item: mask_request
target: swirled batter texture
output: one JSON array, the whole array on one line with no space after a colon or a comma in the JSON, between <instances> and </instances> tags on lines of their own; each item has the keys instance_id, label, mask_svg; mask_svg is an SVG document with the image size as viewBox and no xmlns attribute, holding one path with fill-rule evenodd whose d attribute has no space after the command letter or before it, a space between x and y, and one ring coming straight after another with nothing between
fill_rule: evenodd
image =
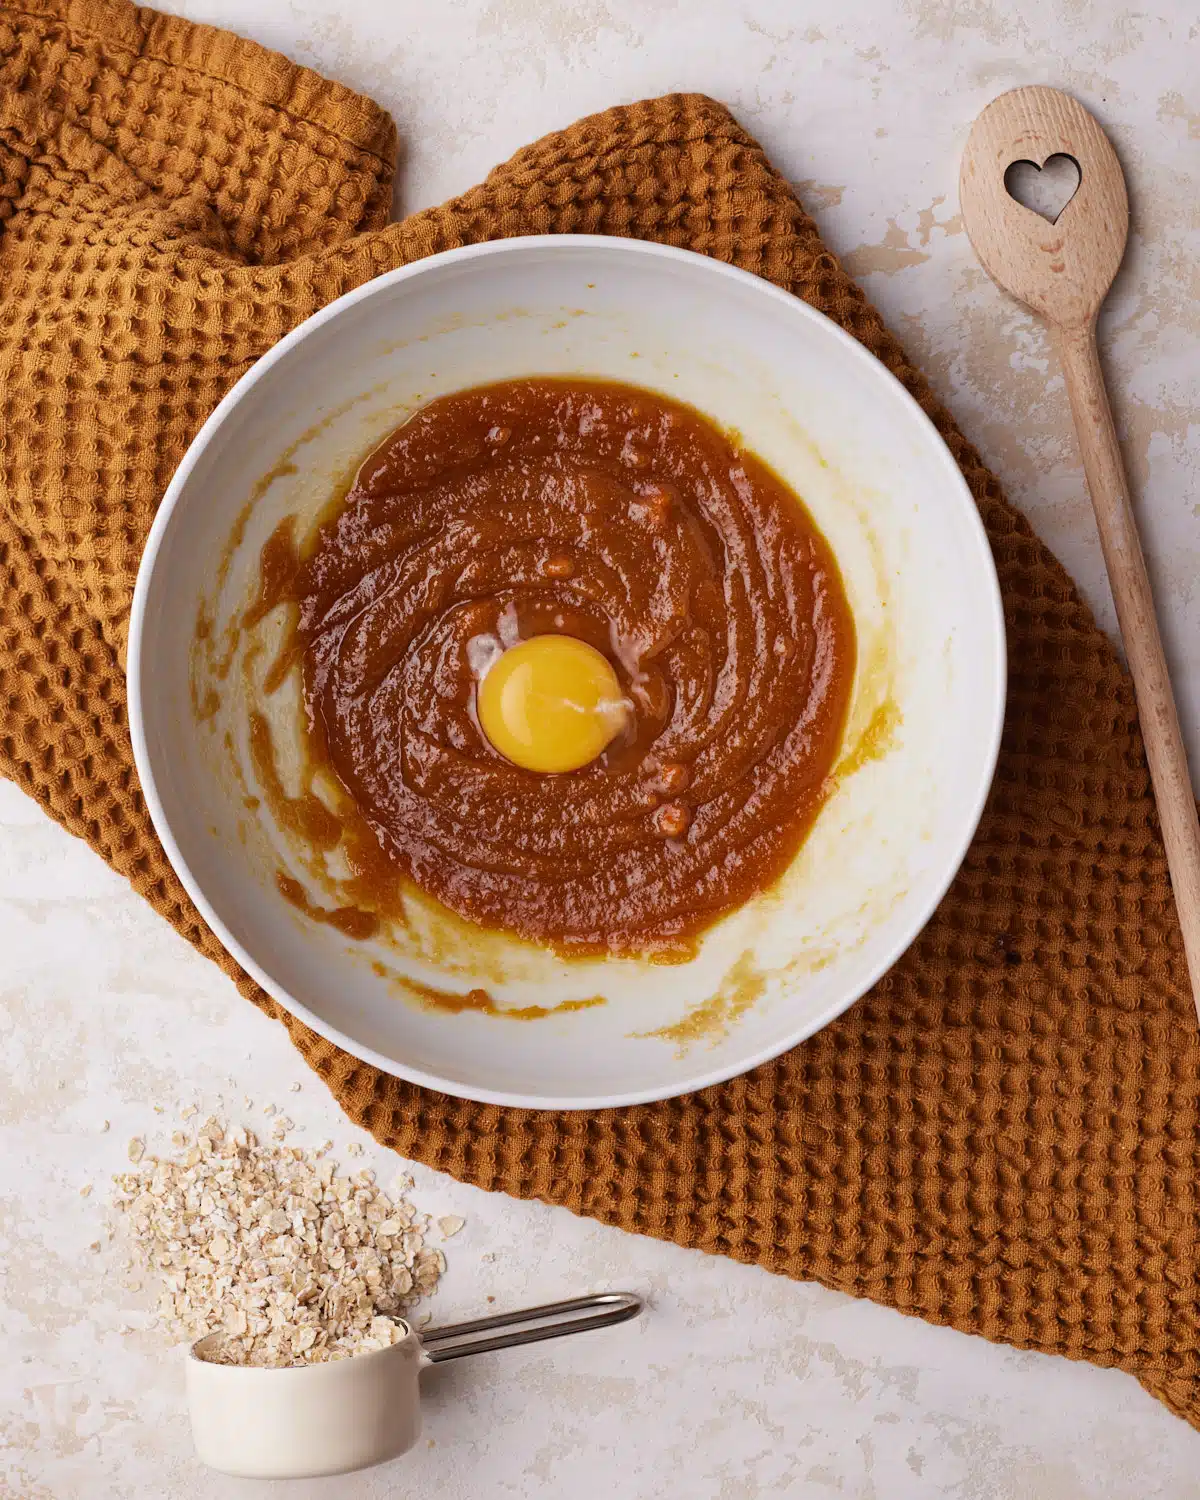
<instances>
[{"instance_id":1,"label":"swirled batter texture","mask_svg":"<svg viewBox=\"0 0 1200 1500\"><path fill-rule=\"evenodd\" d=\"M801 504L776 476L693 410L642 390L604 383L532 378L438 399L414 415L371 455L343 503L288 567L264 554L264 605L285 592L299 605L295 631L313 756L333 770L392 867L466 918L566 950L669 954L687 951L697 932L777 879L792 859L827 793L850 694L856 652L853 625L834 557ZM498 651L540 632L576 635L609 657L630 706L624 730L596 761L567 775L519 770L492 749L474 711L479 674Z\"/></svg>"}]
</instances>

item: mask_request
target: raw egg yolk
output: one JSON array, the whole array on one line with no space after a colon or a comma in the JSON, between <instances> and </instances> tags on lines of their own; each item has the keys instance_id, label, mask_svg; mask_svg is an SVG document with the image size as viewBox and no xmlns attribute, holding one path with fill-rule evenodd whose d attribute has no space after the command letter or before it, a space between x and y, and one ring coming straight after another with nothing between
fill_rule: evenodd
<instances>
[{"instance_id":1,"label":"raw egg yolk","mask_svg":"<svg viewBox=\"0 0 1200 1500\"><path fill-rule=\"evenodd\" d=\"M499 753L522 769L545 773L564 773L579 769L599 756L624 725L627 709L616 674L605 656L585 642L571 636L548 634L536 636L504 651L481 679L477 696L478 719L488 740Z\"/></svg>"}]
</instances>

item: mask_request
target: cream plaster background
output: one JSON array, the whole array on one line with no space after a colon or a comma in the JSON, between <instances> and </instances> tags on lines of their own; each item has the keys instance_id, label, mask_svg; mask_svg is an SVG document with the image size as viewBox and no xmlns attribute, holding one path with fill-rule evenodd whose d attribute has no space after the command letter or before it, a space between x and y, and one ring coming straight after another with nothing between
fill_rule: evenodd
<instances>
[{"instance_id":1,"label":"cream plaster background","mask_svg":"<svg viewBox=\"0 0 1200 1500\"><path fill-rule=\"evenodd\" d=\"M995 1347L824 1291L582 1222L563 1212L487 1196L417 1169L419 1204L468 1218L434 1309L439 1319L605 1284L645 1290L654 1306L639 1325L450 1367L429 1383L427 1444L399 1465L352 1479L270 1488L209 1475L190 1457L177 1364L140 1325L142 1296L122 1289L110 1261L88 1252L108 1174L122 1166L128 1136L166 1125L180 1104L277 1100L312 1139L352 1137L320 1083L300 1068L281 1030L261 1018L87 850L57 830L12 787L0 784L0 1060L10 1081L0 1092L0 1495L9 1500L223 1500L260 1493L312 1497L684 1497L689 1500L846 1496L862 1500L1180 1500L1200 1494L1200 1439L1122 1375ZM469 185L518 145L587 111L680 87L724 98L766 147L1026 512L1075 574L1106 626L1113 618L1058 378L1043 334L976 269L956 211L956 162L970 122L992 95L1023 82L1052 82L1076 91L1109 128L1129 176L1136 225L1130 253L1104 324L1105 351L1195 764L1200 764L1200 601L1194 584L1200 540L1200 29L1192 0L1163 0L1146 12L1089 0L921 0L578 0L175 0L167 8L239 29L375 96L396 114L404 144L398 202L415 209Z\"/></svg>"}]
</instances>

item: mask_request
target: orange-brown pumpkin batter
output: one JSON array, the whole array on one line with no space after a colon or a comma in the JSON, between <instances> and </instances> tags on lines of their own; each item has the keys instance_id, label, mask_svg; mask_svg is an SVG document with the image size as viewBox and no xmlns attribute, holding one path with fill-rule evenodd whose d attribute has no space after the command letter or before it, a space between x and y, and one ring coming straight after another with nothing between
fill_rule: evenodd
<instances>
[{"instance_id":1,"label":"orange-brown pumpkin batter","mask_svg":"<svg viewBox=\"0 0 1200 1500\"><path fill-rule=\"evenodd\" d=\"M614 384L549 378L515 381L444 397L416 413L366 460L344 502L297 554L283 532L264 548L259 614L286 597L299 607L286 661L300 653L311 752L334 772L387 857L386 863L466 918L563 949L668 954L777 878L791 861L823 801L846 713L855 665L854 629L835 561L801 504L773 473L694 411L649 392ZM521 770L497 753L479 728L475 705L480 665L498 650L545 631L570 634L605 653L631 706L624 728L596 761L566 775ZM382 910L397 884L383 879L359 897Z\"/></svg>"}]
</instances>

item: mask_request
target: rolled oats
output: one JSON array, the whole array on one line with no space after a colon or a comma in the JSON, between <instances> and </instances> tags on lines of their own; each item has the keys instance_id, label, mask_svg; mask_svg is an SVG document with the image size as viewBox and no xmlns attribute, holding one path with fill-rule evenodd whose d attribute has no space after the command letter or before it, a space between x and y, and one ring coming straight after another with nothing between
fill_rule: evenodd
<instances>
[{"instance_id":1,"label":"rolled oats","mask_svg":"<svg viewBox=\"0 0 1200 1500\"><path fill-rule=\"evenodd\" d=\"M332 1160L319 1160L320 1152L259 1140L245 1128L229 1129L213 1117L200 1124L191 1142L172 1136L175 1156L146 1156L142 1138L130 1142L132 1169L116 1176L116 1204L142 1267L160 1278L158 1321L175 1339L191 1341L215 1332L224 1335L212 1357L224 1363L277 1366L314 1363L387 1346L405 1336L399 1317L435 1288L446 1263L443 1254L425 1245L427 1222L402 1195L390 1196L376 1185L372 1171L339 1176ZM443 1236L463 1226L458 1218L441 1221Z\"/></svg>"}]
</instances>

